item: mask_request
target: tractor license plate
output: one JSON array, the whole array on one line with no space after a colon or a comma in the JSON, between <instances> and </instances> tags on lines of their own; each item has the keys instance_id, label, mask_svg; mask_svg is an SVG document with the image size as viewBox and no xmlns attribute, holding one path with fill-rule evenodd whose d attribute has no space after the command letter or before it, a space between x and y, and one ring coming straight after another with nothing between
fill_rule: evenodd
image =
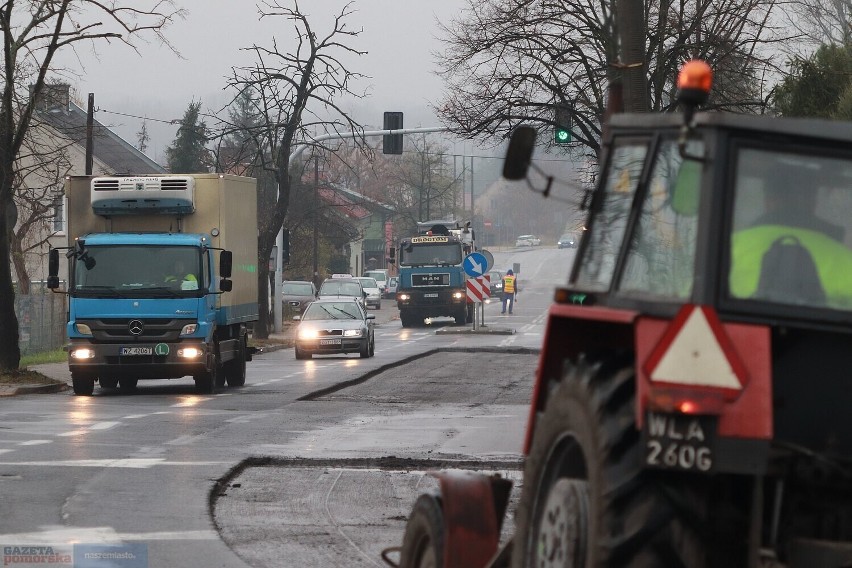
<instances>
[{"instance_id":1,"label":"tractor license plate","mask_svg":"<svg viewBox=\"0 0 852 568\"><path fill-rule=\"evenodd\" d=\"M122 347L120 350L120 356L130 356L153 355L153 347Z\"/></svg>"},{"instance_id":2,"label":"tractor license plate","mask_svg":"<svg viewBox=\"0 0 852 568\"><path fill-rule=\"evenodd\" d=\"M342 344L342 340L340 339L323 339L318 343L321 345L340 345Z\"/></svg>"},{"instance_id":3,"label":"tractor license plate","mask_svg":"<svg viewBox=\"0 0 852 568\"><path fill-rule=\"evenodd\" d=\"M643 432L643 438L645 449L645 464L652 468L705 472L713 470L715 465L715 444L717 429L717 417L659 413L649 412L646 417Z\"/></svg>"}]
</instances>

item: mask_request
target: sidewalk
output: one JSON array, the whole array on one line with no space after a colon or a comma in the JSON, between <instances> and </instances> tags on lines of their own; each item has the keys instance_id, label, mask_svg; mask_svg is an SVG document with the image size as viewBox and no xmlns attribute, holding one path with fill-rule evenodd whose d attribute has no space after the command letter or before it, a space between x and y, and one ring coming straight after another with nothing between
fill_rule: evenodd
<instances>
[{"instance_id":1,"label":"sidewalk","mask_svg":"<svg viewBox=\"0 0 852 568\"><path fill-rule=\"evenodd\" d=\"M0 384L0 397L7 397L28 394L40 394L61 392L71 388L71 375L66 362L60 363L52 363L28 366L28 370L37 372L48 377L62 382L53 384Z\"/></svg>"}]
</instances>

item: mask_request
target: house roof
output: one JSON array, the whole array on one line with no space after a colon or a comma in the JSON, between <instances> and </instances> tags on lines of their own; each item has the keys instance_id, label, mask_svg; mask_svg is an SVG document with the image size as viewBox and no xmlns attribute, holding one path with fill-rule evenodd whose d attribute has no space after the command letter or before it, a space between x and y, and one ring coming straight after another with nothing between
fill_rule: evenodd
<instances>
[{"instance_id":1,"label":"house roof","mask_svg":"<svg viewBox=\"0 0 852 568\"><path fill-rule=\"evenodd\" d=\"M106 165L110 171L93 173L126 174L166 173L167 170L95 119L93 123L93 153L95 158ZM46 122L62 134L83 147L86 147L86 134L87 112L69 100L67 105L57 105L38 112L39 119ZM72 175L83 175L84 171L71 172Z\"/></svg>"}]
</instances>

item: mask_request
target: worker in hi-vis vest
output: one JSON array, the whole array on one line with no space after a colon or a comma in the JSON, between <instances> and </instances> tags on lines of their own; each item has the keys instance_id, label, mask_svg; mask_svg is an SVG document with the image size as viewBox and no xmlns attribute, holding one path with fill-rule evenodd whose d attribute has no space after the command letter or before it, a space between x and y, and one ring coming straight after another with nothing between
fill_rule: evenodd
<instances>
[{"instance_id":1,"label":"worker in hi-vis vest","mask_svg":"<svg viewBox=\"0 0 852 568\"><path fill-rule=\"evenodd\" d=\"M513 308L516 294L518 289L517 280L512 269L509 269L503 279L502 302L502 313L505 315L508 303L508 310L509 314L513 314Z\"/></svg>"}]
</instances>

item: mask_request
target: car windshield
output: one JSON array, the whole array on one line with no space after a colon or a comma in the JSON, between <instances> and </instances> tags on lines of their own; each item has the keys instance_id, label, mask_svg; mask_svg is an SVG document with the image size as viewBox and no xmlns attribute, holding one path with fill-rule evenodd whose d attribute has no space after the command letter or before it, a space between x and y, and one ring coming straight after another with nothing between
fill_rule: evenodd
<instances>
[{"instance_id":1,"label":"car windshield","mask_svg":"<svg viewBox=\"0 0 852 568\"><path fill-rule=\"evenodd\" d=\"M302 317L302 321L310 321L334 319L357 319L362 317L359 306L356 302L315 302L309 305Z\"/></svg>"},{"instance_id":2,"label":"car windshield","mask_svg":"<svg viewBox=\"0 0 852 568\"><path fill-rule=\"evenodd\" d=\"M312 287L310 283L284 283L282 288L283 294L288 295L309 296L313 295Z\"/></svg>"},{"instance_id":3,"label":"car windshield","mask_svg":"<svg viewBox=\"0 0 852 568\"><path fill-rule=\"evenodd\" d=\"M350 282L335 280L331 280L323 283L320 291L320 295L333 295L356 296L362 296L362 287L356 282Z\"/></svg>"},{"instance_id":4,"label":"car windshield","mask_svg":"<svg viewBox=\"0 0 852 568\"><path fill-rule=\"evenodd\" d=\"M378 284L376 280L374 278L370 278L364 277L366 278L361 278L359 279L363 288L378 288Z\"/></svg>"},{"instance_id":5,"label":"car windshield","mask_svg":"<svg viewBox=\"0 0 852 568\"><path fill-rule=\"evenodd\" d=\"M364 276L375 279L376 281L380 281L384 282L386 279L386 273L381 271L368 271Z\"/></svg>"}]
</instances>

